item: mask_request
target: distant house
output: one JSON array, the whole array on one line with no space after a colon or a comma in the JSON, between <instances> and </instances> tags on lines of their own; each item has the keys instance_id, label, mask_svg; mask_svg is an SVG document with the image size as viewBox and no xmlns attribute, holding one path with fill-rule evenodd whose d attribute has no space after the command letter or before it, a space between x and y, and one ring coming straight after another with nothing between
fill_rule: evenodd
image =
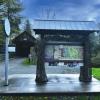
<instances>
[{"instance_id":1,"label":"distant house","mask_svg":"<svg viewBox=\"0 0 100 100\"><path fill-rule=\"evenodd\" d=\"M19 35L12 40L12 41L16 46L16 56L21 57L28 57L28 56L30 52L30 47L34 46L35 39L32 35L25 31Z\"/></svg>"}]
</instances>

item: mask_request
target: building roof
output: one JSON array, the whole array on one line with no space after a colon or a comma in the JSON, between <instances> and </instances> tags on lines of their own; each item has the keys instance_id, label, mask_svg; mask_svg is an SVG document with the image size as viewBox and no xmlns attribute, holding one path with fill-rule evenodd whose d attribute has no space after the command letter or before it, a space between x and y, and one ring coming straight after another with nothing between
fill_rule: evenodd
<instances>
[{"instance_id":1,"label":"building roof","mask_svg":"<svg viewBox=\"0 0 100 100\"><path fill-rule=\"evenodd\" d=\"M34 42L35 40L35 39L32 35L25 31L24 32L15 37L12 41L15 43L19 41L22 42L26 42L26 41L30 42Z\"/></svg>"},{"instance_id":2,"label":"building roof","mask_svg":"<svg viewBox=\"0 0 100 100\"><path fill-rule=\"evenodd\" d=\"M36 30L74 30L89 31L99 31L100 30L97 24L93 21L75 21L61 20L35 20L34 22L33 29Z\"/></svg>"}]
</instances>

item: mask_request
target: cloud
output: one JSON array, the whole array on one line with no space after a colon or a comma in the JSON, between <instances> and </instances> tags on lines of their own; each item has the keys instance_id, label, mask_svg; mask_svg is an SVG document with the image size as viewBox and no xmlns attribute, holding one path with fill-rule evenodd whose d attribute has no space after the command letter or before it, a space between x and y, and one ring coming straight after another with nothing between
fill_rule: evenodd
<instances>
[{"instance_id":1,"label":"cloud","mask_svg":"<svg viewBox=\"0 0 100 100\"><path fill-rule=\"evenodd\" d=\"M50 18L61 19L79 20L94 20L98 21L100 17L100 0L23 0L23 4L25 9L24 10L22 13L22 15L27 16L25 17L33 19L37 18L41 18L44 19L48 17L48 14Z\"/></svg>"}]
</instances>

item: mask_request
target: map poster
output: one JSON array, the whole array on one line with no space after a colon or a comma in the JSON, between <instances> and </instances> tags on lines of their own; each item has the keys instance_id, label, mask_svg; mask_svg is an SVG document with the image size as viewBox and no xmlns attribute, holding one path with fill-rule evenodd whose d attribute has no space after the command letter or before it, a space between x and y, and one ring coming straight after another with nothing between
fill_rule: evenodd
<instances>
[{"instance_id":1,"label":"map poster","mask_svg":"<svg viewBox=\"0 0 100 100\"><path fill-rule=\"evenodd\" d=\"M46 45L45 54L45 58L57 60L83 60L83 47L81 46L74 46L60 45L48 45L47 47Z\"/></svg>"}]
</instances>

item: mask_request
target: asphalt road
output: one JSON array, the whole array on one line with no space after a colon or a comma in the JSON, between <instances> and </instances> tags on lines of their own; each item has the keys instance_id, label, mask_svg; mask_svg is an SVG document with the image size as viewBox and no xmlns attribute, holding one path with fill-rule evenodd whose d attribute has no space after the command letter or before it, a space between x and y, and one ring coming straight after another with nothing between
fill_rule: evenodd
<instances>
[{"instance_id":1,"label":"asphalt road","mask_svg":"<svg viewBox=\"0 0 100 100\"><path fill-rule=\"evenodd\" d=\"M24 59L25 58L15 58L17 59L13 59L9 61L9 75L16 74L35 74L36 72L36 65L29 65L27 66L22 64L22 63ZM46 73L49 74L76 74L80 72L79 67L73 67L59 66L46 66ZM5 69L5 63L3 62L1 63L0 64L0 77L4 77Z\"/></svg>"}]
</instances>

